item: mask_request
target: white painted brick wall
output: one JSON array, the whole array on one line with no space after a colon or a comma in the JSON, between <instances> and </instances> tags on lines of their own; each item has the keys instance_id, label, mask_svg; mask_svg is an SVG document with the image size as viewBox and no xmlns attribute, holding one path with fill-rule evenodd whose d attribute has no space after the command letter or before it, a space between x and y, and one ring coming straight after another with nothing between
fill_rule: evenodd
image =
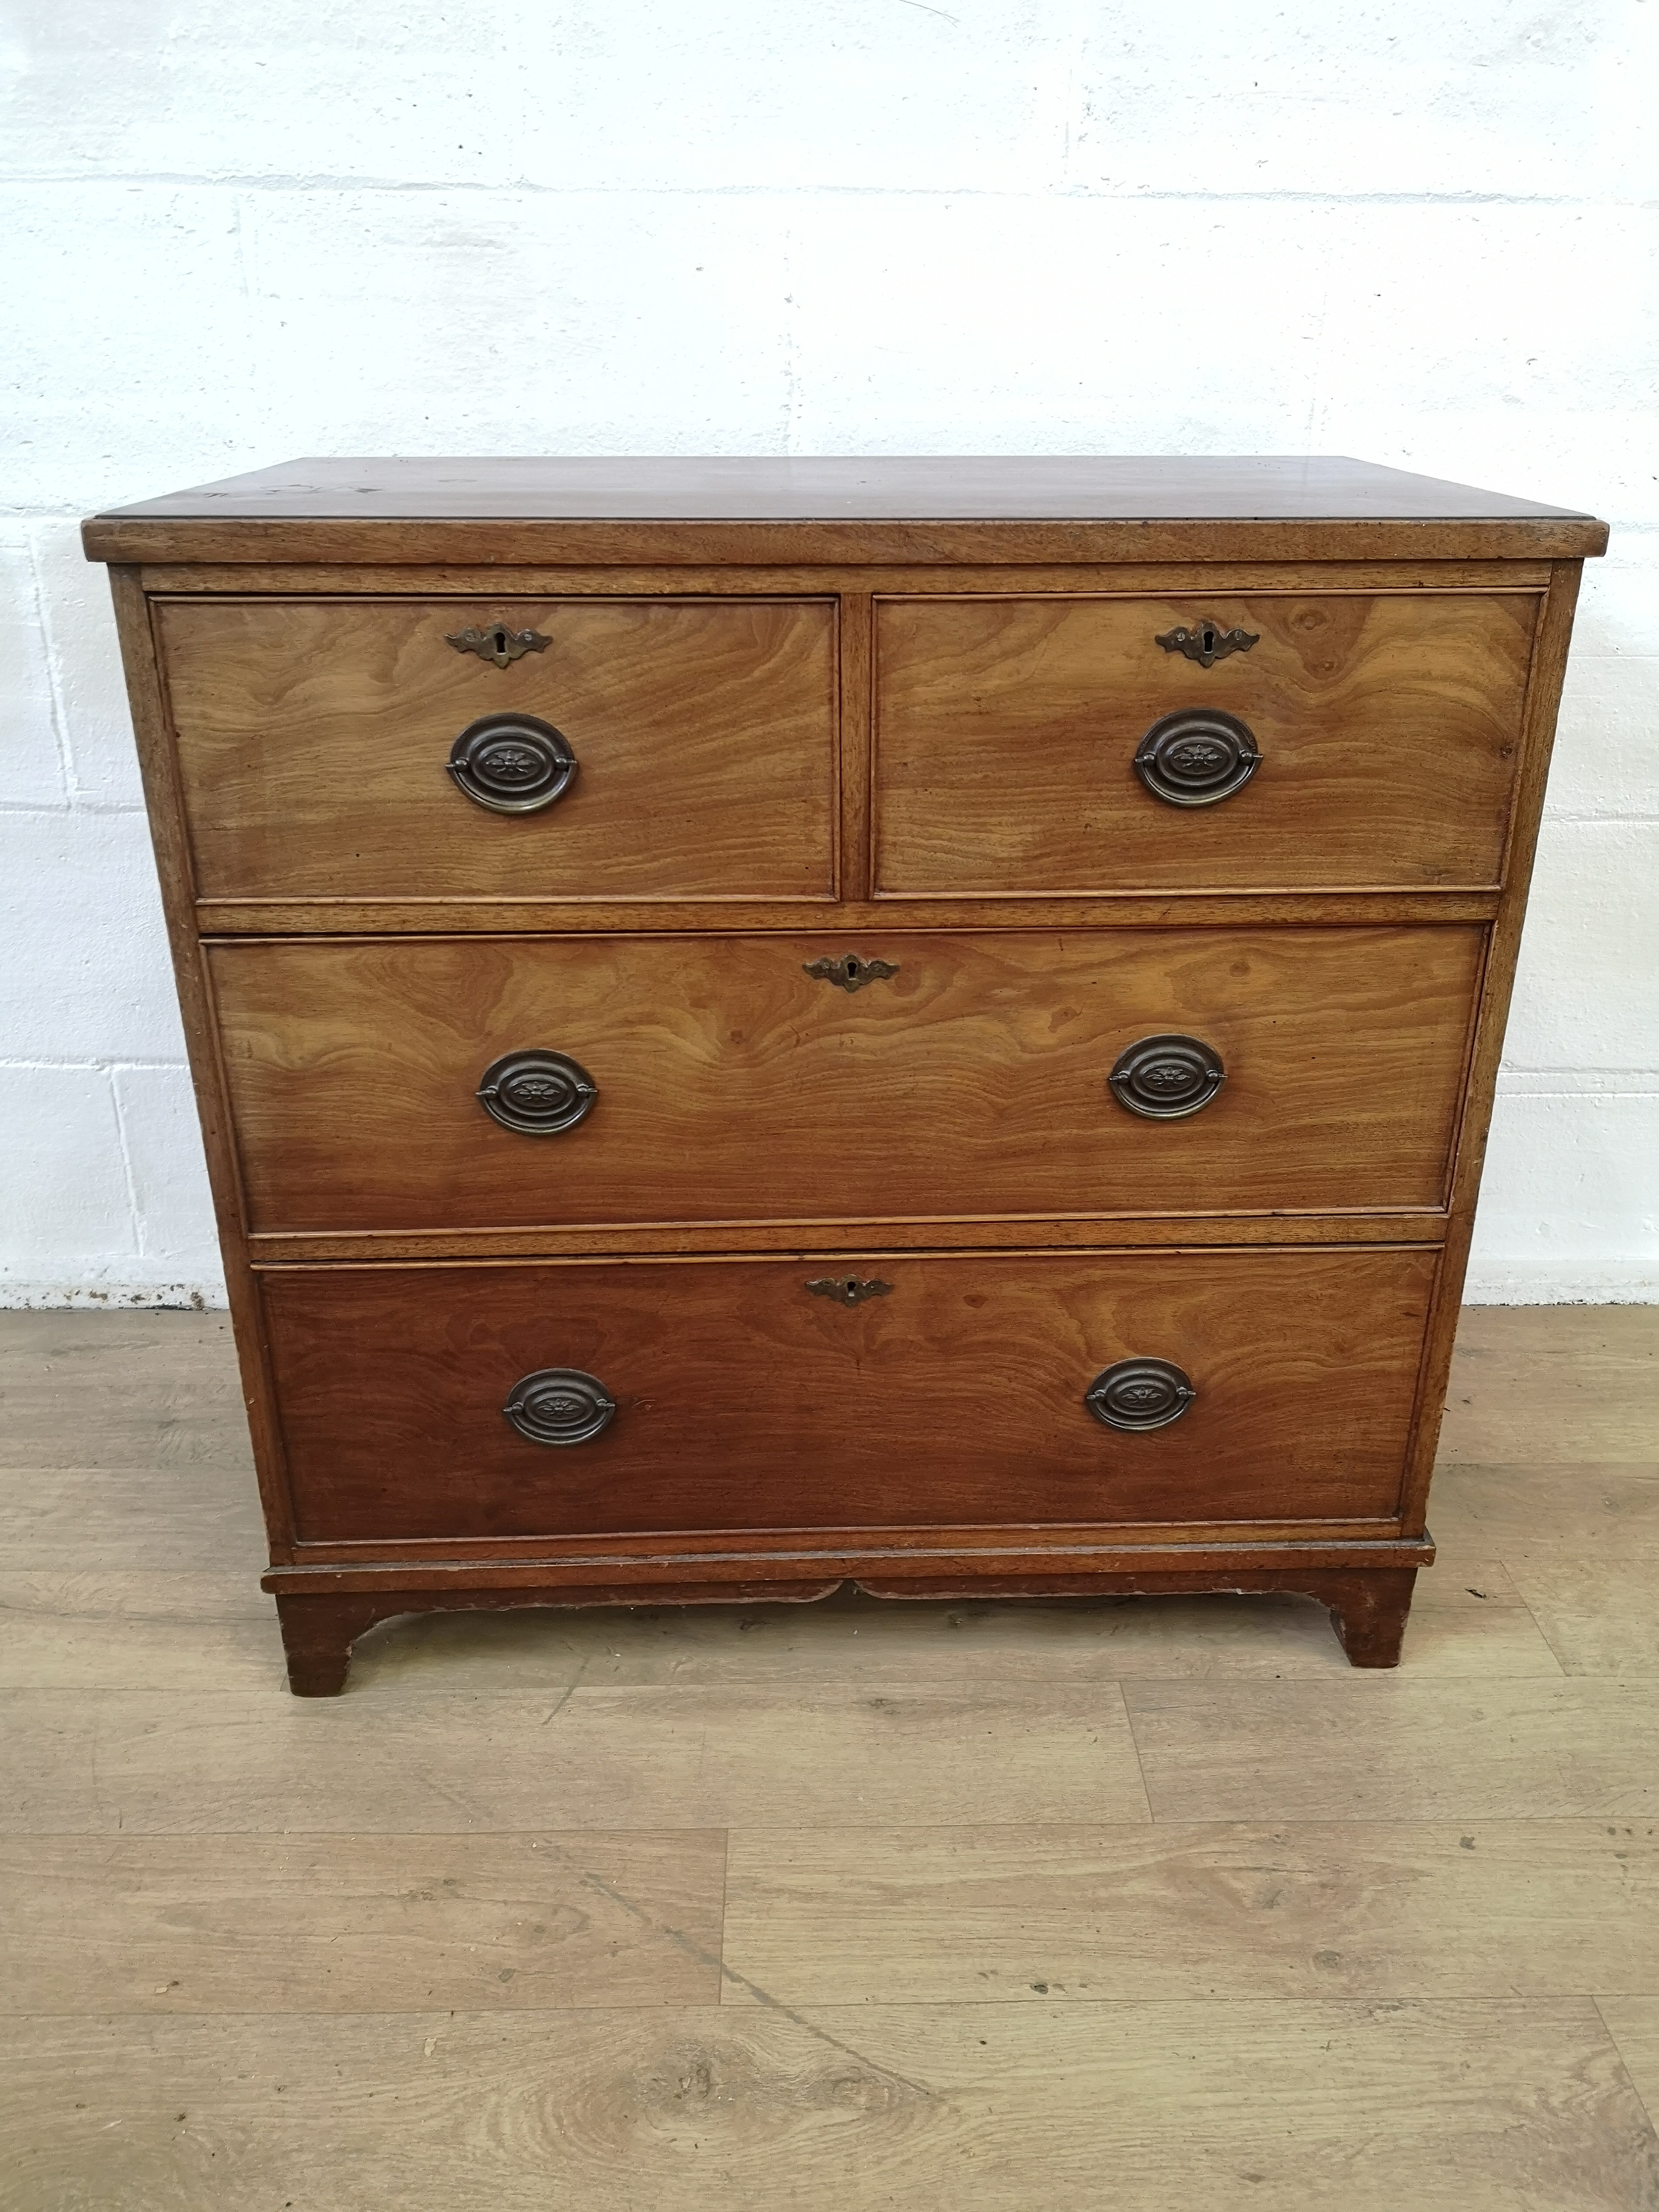
<instances>
[{"instance_id":1,"label":"white painted brick wall","mask_svg":"<svg viewBox=\"0 0 1659 2212\"><path fill-rule=\"evenodd\" d=\"M1589 572L1477 1240L1473 1294L1498 1299L1659 1298L1659 0L1339 0L1241 9L1235 0L836 0L836 5L603 0L493 16L435 0L15 0L0 40L0 191L8 258L0 380L9 416L0 501L1 1299L216 1297L219 1278L101 574L81 564L75 524L83 512L303 453L1342 452L1599 510L1614 524L1613 556Z\"/></svg>"}]
</instances>

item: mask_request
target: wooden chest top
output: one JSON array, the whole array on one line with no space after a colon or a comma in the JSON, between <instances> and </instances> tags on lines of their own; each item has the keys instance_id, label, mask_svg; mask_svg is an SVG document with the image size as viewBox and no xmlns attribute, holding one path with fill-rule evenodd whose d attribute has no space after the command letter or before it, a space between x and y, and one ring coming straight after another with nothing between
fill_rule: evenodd
<instances>
[{"instance_id":1,"label":"wooden chest top","mask_svg":"<svg viewBox=\"0 0 1659 2212\"><path fill-rule=\"evenodd\" d=\"M1589 515L1344 458L997 456L977 458L599 458L300 459L97 515L84 526L88 557L108 562L586 560L1100 561L1585 557L1605 550L1607 526Z\"/></svg>"}]
</instances>

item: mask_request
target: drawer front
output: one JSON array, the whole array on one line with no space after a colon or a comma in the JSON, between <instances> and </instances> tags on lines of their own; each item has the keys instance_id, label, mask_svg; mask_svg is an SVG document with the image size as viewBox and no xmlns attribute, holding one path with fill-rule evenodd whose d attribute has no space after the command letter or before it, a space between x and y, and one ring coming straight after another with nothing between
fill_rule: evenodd
<instances>
[{"instance_id":1,"label":"drawer front","mask_svg":"<svg viewBox=\"0 0 1659 2212\"><path fill-rule=\"evenodd\" d=\"M258 1232L695 1221L1435 1207L1442 1203L1484 934L1475 927L869 935L253 941L217 943L210 952L252 1229ZM1185 1036L1213 1056L1224 1078L1210 1102L1176 1119L1131 1110L1109 1079L1142 1039ZM848 991L831 964L848 956L894 969ZM559 1056L528 1071L529 1128L512 1123L526 1054ZM553 1127L537 1125L538 1100L551 1100Z\"/></svg>"},{"instance_id":2,"label":"drawer front","mask_svg":"<svg viewBox=\"0 0 1659 2212\"><path fill-rule=\"evenodd\" d=\"M836 737L836 615L829 601L580 601L482 605L454 601L162 604L158 623L199 892L204 896L828 897L833 894ZM471 629L493 653L495 626L547 640L502 665L447 641ZM577 766L538 775L538 732L523 738L523 717L563 740ZM498 803L544 796L562 780L563 791L531 811L503 811L467 795L468 787ZM472 741L451 775L456 743L482 722L492 725Z\"/></svg>"},{"instance_id":3,"label":"drawer front","mask_svg":"<svg viewBox=\"0 0 1659 2212\"><path fill-rule=\"evenodd\" d=\"M1364 1249L1193 1255L1026 1255L271 1270L261 1280L299 1530L311 1541L693 1531L1372 1518L1393 1514L1409 1427L1434 1255ZM1129 1358L1170 1362L1197 1395L1175 1420L1140 1432L1106 1426L1085 1401L1098 1377ZM574 1435L610 1406L607 1425L582 1441L548 1443L520 1433L503 1408ZM848 1280L873 1288L854 1305L810 1287Z\"/></svg>"},{"instance_id":4,"label":"drawer front","mask_svg":"<svg viewBox=\"0 0 1659 2212\"><path fill-rule=\"evenodd\" d=\"M1501 866L1537 600L1529 595L1425 594L1194 599L886 599L877 610L875 863L878 894L1079 893L1135 889L1491 886ZM1213 799L1248 763L1250 744L1173 723L1154 744L1146 771L1161 787L1206 803L1176 804L1155 793L1134 766L1138 750L1165 717L1221 714L1243 728L1260 759L1231 795ZM1256 641L1203 665L1158 641L1206 622ZM1196 749L1171 757L1184 730Z\"/></svg>"}]
</instances>

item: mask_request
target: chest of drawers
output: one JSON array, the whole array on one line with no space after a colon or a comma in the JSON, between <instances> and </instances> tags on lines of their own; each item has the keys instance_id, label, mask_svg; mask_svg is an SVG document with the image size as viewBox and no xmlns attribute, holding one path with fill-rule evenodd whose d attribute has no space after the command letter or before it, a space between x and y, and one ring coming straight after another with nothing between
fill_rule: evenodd
<instances>
[{"instance_id":1,"label":"chest of drawers","mask_svg":"<svg viewBox=\"0 0 1659 2212\"><path fill-rule=\"evenodd\" d=\"M1356 1664L1394 1664L1427 1535L1430 1474L1580 566L1607 538L1591 518L1349 461L305 461L96 517L88 554L108 562L215 1196L293 1688L337 1692L353 1639L380 1618L434 1607L818 1598L848 1580L882 1597L1291 1589L1323 1601Z\"/></svg>"}]
</instances>

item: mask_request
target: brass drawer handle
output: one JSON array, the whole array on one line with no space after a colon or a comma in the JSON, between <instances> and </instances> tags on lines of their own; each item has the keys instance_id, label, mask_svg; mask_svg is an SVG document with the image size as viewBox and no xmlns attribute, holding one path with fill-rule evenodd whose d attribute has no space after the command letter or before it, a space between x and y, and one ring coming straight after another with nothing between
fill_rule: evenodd
<instances>
[{"instance_id":1,"label":"brass drawer handle","mask_svg":"<svg viewBox=\"0 0 1659 2212\"><path fill-rule=\"evenodd\" d=\"M488 715L472 723L454 740L447 770L461 791L477 805L501 813L522 814L544 808L562 797L577 775L578 761L567 738L551 726L531 715L500 714Z\"/></svg>"},{"instance_id":2,"label":"brass drawer handle","mask_svg":"<svg viewBox=\"0 0 1659 2212\"><path fill-rule=\"evenodd\" d=\"M1240 790L1259 766L1261 756L1253 733L1242 720L1216 709L1188 709L1163 717L1148 730L1133 757L1134 769L1147 789L1164 802L1185 808L1218 804Z\"/></svg>"},{"instance_id":3,"label":"brass drawer handle","mask_svg":"<svg viewBox=\"0 0 1659 2212\"><path fill-rule=\"evenodd\" d=\"M1260 634L1250 634L1239 628L1224 631L1212 618L1204 618L1191 629L1178 625L1167 634L1155 635L1154 641L1167 653L1177 652L1203 668L1209 668L1215 661L1238 652L1249 652L1258 641Z\"/></svg>"},{"instance_id":4,"label":"brass drawer handle","mask_svg":"<svg viewBox=\"0 0 1659 2212\"><path fill-rule=\"evenodd\" d=\"M476 1095L488 1113L504 1127L529 1134L558 1133L576 1125L592 1110L599 1095L596 1084L580 1064L563 1054L543 1050L523 1050L501 1056L485 1070Z\"/></svg>"},{"instance_id":5,"label":"brass drawer handle","mask_svg":"<svg viewBox=\"0 0 1659 2212\"><path fill-rule=\"evenodd\" d=\"M893 1287L890 1283L876 1279L861 1279L851 1274L845 1277L810 1279L805 1286L811 1294L831 1298L849 1308L873 1297L890 1295Z\"/></svg>"},{"instance_id":6,"label":"brass drawer handle","mask_svg":"<svg viewBox=\"0 0 1659 2212\"><path fill-rule=\"evenodd\" d=\"M833 960L825 957L803 965L803 973L837 984L850 994L871 982L892 977L897 971L897 963L848 953Z\"/></svg>"},{"instance_id":7,"label":"brass drawer handle","mask_svg":"<svg viewBox=\"0 0 1659 2212\"><path fill-rule=\"evenodd\" d=\"M1145 1036L1124 1049L1107 1079L1114 1096L1126 1109L1149 1119L1180 1119L1200 1110L1216 1097L1226 1078L1220 1055L1201 1040L1178 1033Z\"/></svg>"},{"instance_id":8,"label":"brass drawer handle","mask_svg":"<svg viewBox=\"0 0 1659 2212\"><path fill-rule=\"evenodd\" d=\"M474 653L500 668L505 668L530 652L544 653L552 641L532 629L513 631L499 622L483 629L470 627L445 638L457 652Z\"/></svg>"},{"instance_id":9,"label":"brass drawer handle","mask_svg":"<svg viewBox=\"0 0 1659 2212\"><path fill-rule=\"evenodd\" d=\"M1155 1358L1131 1357L1114 1364L1097 1376L1085 1395L1085 1405L1102 1424L1122 1431L1146 1431L1164 1426L1182 1417L1198 1395L1185 1371L1170 1362Z\"/></svg>"},{"instance_id":10,"label":"brass drawer handle","mask_svg":"<svg viewBox=\"0 0 1659 2212\"><path fill-rule=\"evenodd\" d=\"M502 1412L516 1431L528 1440L546 1445L569 1446L586 1443L602 1432L615 1417L617 1407L597 1378L583 1370L551 1368L532 1372L517 1382Z\"/></svg>"}]
</instances>

